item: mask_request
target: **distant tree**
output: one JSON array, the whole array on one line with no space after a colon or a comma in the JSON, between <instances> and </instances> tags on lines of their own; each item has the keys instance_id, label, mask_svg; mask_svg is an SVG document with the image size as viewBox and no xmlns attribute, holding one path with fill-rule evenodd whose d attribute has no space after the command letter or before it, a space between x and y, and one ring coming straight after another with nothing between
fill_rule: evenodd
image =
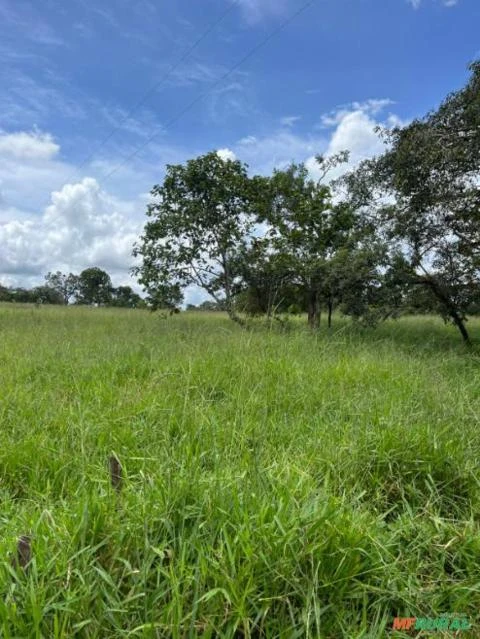
<instances>
[{"instance_id":1,"label":"distant tree","mask_svg":"<svg viewBox=\"0 0 480 639\"><path fill-rule=\"evenodd\" d=\"M147 294L146 298L146 302L151 311L155 311L161 309L173 312L180 307L184 299L184 295L180 286L171 282L160 281L152 279L148 287L143 287ZM140 283L144 283L142 279L139 279ZM133 272L136 272L135 268Z\"/></svg>"},{"instance_id":2,"label":"distant tree","mask_svg":"<svg viewBox=\"0 0 480 639\"><path fill-rule=\"evenodd\" d=\"M36 302L36 298L34 294L31 290L21 287L11 288L11 301L21 303L32 303Z\"/></svg>"},{"instance_id":3,"label":"distant tree","mask_svg":"<svg viewBox=\"0 0 480 639\"><path fill-rule=\"evenodd\" d=\"M50 272L45 276L46 285L56 291L62 296L64 304L68 304L79 292L79 277L73 273L65 274L59 271L54 273Z\"/></svg>"},{"instance_id":4,"label":"distant tree","mask_svg":"<svg viewBox=\"0 0 480 639\"><path fill-rule=\"evenodd\" d=\"M39 286L29 289L21 287L12 287L8 288L0 285L0 301L9 302L45 304L64 304L64 299L60 292L47 285Z\"/></svg>"},{"instance_id":5,"label":"distant tree","mask_svg":"<svg viewBox=\"0 0 480 639\"><path fill-rule=\"evenodd\" d=\"M79 276L79 285L77 303L91 305L95 304L102 305L107 305L111 302L112 296L112 284L111 279L108 273L97 267L91 267L82 271Z\"/></svg>"},{"instance_id":6,"label":"distant tree","mask_svg":"<svg viewBox=\"0 0 480 639\"><path fill-rule=\"evenodd\" d=\"M11 302L12 300L12 290L9 288L2 285L0 285L0 302Z\"/></svg>"},{"instance_id":7,"label":"distant tree","mask_svg":"<svg viewBox=\"0 0 480 639\"><path fill-rule=\"evenodd\" d=\"M149 218L140 241L134 248L134 255L142 257L142 264L133 270L154 304L167 303L171 305L178 304L184 289L190 285L195 285L206 291L217 304L223 302L230 318L242 322L235 311L234 300L238 275L237 256L248 241L254 221L254 206L251 199L246 167L238 161L221 159L215 151L191 160L184 165L168 165L163 185L156 185L151 192L153 200L148 206L147 214Z\"/></svg>"},{"instance_id":8,"label":"distant tree","mask_svg":"<svg viewBox=\"0 0 480 639\"><path fill-rule=\"evenodd\" d=\"M64 298L60 292L47 285L44 285L33 288L30 293L31 299L34 302L38 304L54 304L61 305L65 303Z\"/></svg>"},{"instance_id":9,"label":"distant tree","mask_svg":"<svg viewBox=\"0 0 480 639\"><path fill-rule=\"evenodd\" d=\"M223 302L217 302L209 300L206 300L198 305L197 309L201 311L226 311L225 306Z\"/></svg>"},{"instance_id":10,"label":"distant tree","mask_svg":"<svg viewBox=\"0 0 480 639\"><path fill-rule=\"evenodd\" d=\"M130 286L121 286L112 289L111 296L111 302L111 306L135 308L140 307L145 304L142 299L138 294L134 292Z\"/></svg>"}]
</instances>

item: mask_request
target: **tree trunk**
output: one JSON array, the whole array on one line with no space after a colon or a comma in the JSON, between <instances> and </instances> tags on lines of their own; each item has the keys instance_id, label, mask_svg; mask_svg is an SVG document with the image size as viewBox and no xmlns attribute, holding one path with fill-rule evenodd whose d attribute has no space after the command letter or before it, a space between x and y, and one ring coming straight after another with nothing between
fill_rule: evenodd
<instances>
[{"instance_id":1,"label":"tree trunk","mask_svg":"<svg viewBox=\"0 0 480 639\"><path fill-rule=\"evenodd\" d=\"M459 330L465 343L469 345L471 344L469 335L467 330L465 326L464 320L455 312L452 313L452 318L454 322Z\"/></svg>"},{"instance_id":2,"label":"tree trunk","mask_svg":"<svg viewBox=\"0 0 480 639\"><path fill-rule=\"evenodd\" d=\"M227 313L230 319L232 320L241 326L245 328L246 324L245 320L238 315L236 313L230 305L227 308Z\"/></svg>"},{"instance_id":3,"label":"tree trunk","mask_svg":"<svg viewBox=\"0 0 480 639\"><path fill-rule=\"evenodd\" d=\"M469 334L466 328L464 318L459 313L454 304L445 292L441 288L437 282L431 277L420 280L420 282L430 287L435 296L439 299L444 306L452 320L460 332L465 343L469 345L471 344Z\"/></svg>"},{"instance_id":4,"label":"tree trunk","mask_svg":"<svg viewBox=\"0 0 480 639\"><path fill-rule=\"evenodd\" d=\"M309 327L313 330L317 330L320 325L320 317L321 313L318 293L316 290L312 290L309 295L308 306L308 323Z\"/></svg>"},{"instance_id":5,"label":"tree trunk","mask_svg":"<svg viewBox=\"0 0 480 639\"><path fill-rule=\"evenodd\" d=\"M267 319L271 319L273 313L274 303L273 305L274 299L273 295L270 287L268 293L267 308Z\"/></svg>"},{"instance_id":6,"label":"tree trunk","mask_svg":"<svg viewBox=\"0 0 480 639\"><path fill-rule=\"evenodd\" d=\"M228 259L225 253L222 257L222 263L224 271L225 289L225 303L228 316L232 320L238 324L243 327L246 326L246 322L241 317L236 314L234 307L234 300L232 299L231 290L230 274L228 264Z\"/></svg>"},{"instance_id":7,"label":"tree trunk","mask_svg":"<svg viewBox=\"0 0 480 639\"><path fill-rule=\"evenodd\" d=\"M331 299L329 299L328 302L328 328L331 328L332 322L333 303Z\"/></svg>"}]
</instances>

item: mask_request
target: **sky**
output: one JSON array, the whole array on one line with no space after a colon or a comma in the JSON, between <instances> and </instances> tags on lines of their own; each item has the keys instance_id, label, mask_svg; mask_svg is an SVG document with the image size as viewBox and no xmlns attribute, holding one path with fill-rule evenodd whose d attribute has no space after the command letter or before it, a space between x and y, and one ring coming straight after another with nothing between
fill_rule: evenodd
<instances>
[{"instance_id":1,"label":"sky","mask_svg":"<svg viewBox=\"0 0 480 639\"><path fill-rule=\"evenodd\" d=\"M225 157L235 157L247 163L251 172L265 174L292 161L305 162L315 176L315 156L349 149L352 164L383 151L374 127L404 124L436 107L446 95L466 83L469 63L480 57L480 2L476 0L312 0L241 0L0 0L0 285L38 286L48 271L78 272L89 266L98 266L110 272L114 285L135 284L130 275L132 246L142 233L150 189L163 180L166 165L178 163L215 149ZM186 300L193 303L200 299L198 291L191 290Z\"/></svg>"}]
</instances>

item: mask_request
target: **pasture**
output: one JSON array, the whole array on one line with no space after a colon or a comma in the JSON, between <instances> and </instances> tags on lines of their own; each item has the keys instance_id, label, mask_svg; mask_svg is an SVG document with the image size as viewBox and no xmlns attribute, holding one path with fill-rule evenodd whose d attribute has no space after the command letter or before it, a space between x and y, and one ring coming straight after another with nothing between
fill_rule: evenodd
<instances>
[{"instance_id":1,"label":"pasture","mask_svg":"<svg viewBox=\"0 0 480 639\"><path fill-rule=\"evenodd\" d=\"M363 329L337 317L330 333L323 324L317 336L307 332L301 320L292 320L287 331L258 323L244 331L221 314L184 313L165 319L145 311L3 305L0 309L0 636L5 639L243 637L379 638L390 635L394 616L437 617L443 613L465 614L473 627L458 636L480 636L480 349L466 350L455 329L430 316L389 321L375 329ZM19 535L31 535L32 559L27 569L11 566ZM121 461L122 481L112 488L108 463L113 454ZM475 342L480 341L480 321L468 322ZM392 636L413 636L399 631Z\"/></svg>"}]
</instances>

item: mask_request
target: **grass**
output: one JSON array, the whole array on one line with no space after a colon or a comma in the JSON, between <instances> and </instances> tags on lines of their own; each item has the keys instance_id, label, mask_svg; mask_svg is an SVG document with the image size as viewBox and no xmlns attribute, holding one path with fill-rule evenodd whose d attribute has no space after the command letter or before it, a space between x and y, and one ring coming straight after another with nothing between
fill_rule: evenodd
<instances>
[{"instance_id":1,"label":"grass","mask_svg":"<svg viewBox=\"0 0 480 639\"><path fill-rule=\"evenodd\" d=\"M245 332L221 315L184 314L164 320L147 312L80 308L37 308L0 306L0 638L16 638L293 637L375 639L391 633L393 616L438 616L443 613L466 614L473 627L461 637L480 635L480 500L479 357L476 350L466 351L456 331L434 318L407 318L365 331L337 318L332 331L312 336L296 321L287 332L259 324ZM12 567L10 557L21 534L32 534L33 559L28 571ZM124 480L120 492L110 486L108 463L112 453L122 462ZM473 337L480 338L480 322L471 321Z\"/></svg>"}]
</instances>

